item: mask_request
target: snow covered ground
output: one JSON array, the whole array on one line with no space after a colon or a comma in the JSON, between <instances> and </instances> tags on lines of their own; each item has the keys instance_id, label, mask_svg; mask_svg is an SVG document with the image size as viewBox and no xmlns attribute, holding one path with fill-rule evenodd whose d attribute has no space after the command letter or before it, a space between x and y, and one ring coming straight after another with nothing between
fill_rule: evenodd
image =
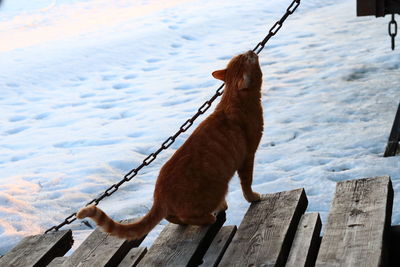
<instances>
[{"instance_id":1,"label":"snow covered ground","mask_svg":"<svg viewBox=\"0 0 400 267\"><path fill-rule=\"evenodd\" d=\"M207 0L131 0L53 0L4 0L0 12L0 254L4 254L24 236L39 233L62 220L115 182L152 152L211 96L220 83L211 77L210 72L224 67L231 56L253 48L264 36L267 30L284 12L291 0L255 1ZM253 187L259 192L268 193L304 187L309 200L308 210L320 212L325 222L337 181L390 174L395 191L393 224L400 224L400 157L382 158L400 95L400 51L391 52L387 32L388 18L355 17L355 0L304 0L295 15L291 16L277 36L272 39L261 55L264 75L263 98L265 121L264 136L257 154ZM185 140L186 134L134 179L99 205L116 220L144 215L151 207L154 184L160 167ZM238 180L235 176L229 186L227 222L237 225L248 206L241 193ZM75 230L75 247L91 231L77 220L71 227ZM164 220L144 242L148 246L166 223Z\"/></svg>"}]
</instances>

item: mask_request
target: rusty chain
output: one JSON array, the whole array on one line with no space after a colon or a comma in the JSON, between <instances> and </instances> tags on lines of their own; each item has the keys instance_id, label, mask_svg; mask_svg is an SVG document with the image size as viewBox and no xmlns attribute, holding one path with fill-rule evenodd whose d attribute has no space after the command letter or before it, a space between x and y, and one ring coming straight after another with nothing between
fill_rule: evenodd
<instances>
[{"instance_id":1,"label":"rusty chain","mask_svg":"<svg viewBox=\"0 0 400 267\"><path fill-rule=\"evenodd\" d=\"M216 99L223 94L223 88L225 84L222 84L216 91L216 93L198 109L197 113L194 115L183 124L175 134L167 138L162 144L158 150L147 156L139 166L129 171L121 181L112 185L96 198L87 203L85 206L92 205L96 205L105 198L110 196L119 189L120 186L134 178L142 168L152 163L162 151L170 147L175 141L178 136L189 129L197 118L208 110ZM270 29L268 35L252 50L258 54L263 50L268 40L278 32L289 15L293 14L294 12L300 4L300 0L293 0L280 20L275 23ZM58 231L62 227L73 222L77 219L76 212L70 215L61 223L46 230L45 233L52 231Z\"/></svg>"}]
</instances>

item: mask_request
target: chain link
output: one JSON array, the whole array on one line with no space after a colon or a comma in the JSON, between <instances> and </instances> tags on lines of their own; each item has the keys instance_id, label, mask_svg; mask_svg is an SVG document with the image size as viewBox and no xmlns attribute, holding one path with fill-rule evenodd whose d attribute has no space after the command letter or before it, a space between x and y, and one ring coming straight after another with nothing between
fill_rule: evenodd
<instances>
[{"instance_id":1,"label":"chain link","mask_svg":"<svg viewBox=\"0 0 400 267\"><path fill-rule=\"evenodd\" d=\"M391 38L391 47L393 51L395 48L395 38L397 34L397 23L395 19L395 14L393 13L391 17L391 21L389 22L388 29L389 35Z\"/></svg>"},{"instance_id":2,"label":"chain link","mask_svg":"<svg viewBox=\"0 0 400 267\"><path fill-rule=\"evenodd\" d=\"M168 137L162 144L160 148L155 152L146 157L141 164L137 167L129 171L120 182L114 184L104 191L101 195L87 203L86 206L94 204L96 205L105 198L110 196L118 190L121 185L133 179L143 167L147 166L153 162L162 151L170 147L175 141L178 136L189 129L197 118L208 110L216 99L223 94L224 90L223 89L225 84L222 84L216 91L214 95L199 108L196 114L186 121L173 136ZM296 10L300 3L300 0L292 0L294 1L290 4L285 13L280 20L276 22L262 42L261 42L252 50L258 54L262 51L269 39L273 36L279 31L287 17L292 14ZM73 213L64 220L61 224L52 227L45 231L45 233L52 231L58 231L62 227L67 224L69 224L76 220L76 213Z\"/></svg>"},{"instance_id":3,"label":"chain link","mask_svg":"<svg viewBox=\"0 0 400 267\"><path fill-rule=\"evenodd\" d=\"M285 13L281 18L281 19L274 24L270 29L268 34L259 44L258 42L257 46L252 50L258 54L264 49L265 45L269 40L272 37L280 30L283 25L283 24L288 17L292 14L293 14L300 4L300 0L293 0L292 2L287 9Z\"/></svg>"}]
</instances>

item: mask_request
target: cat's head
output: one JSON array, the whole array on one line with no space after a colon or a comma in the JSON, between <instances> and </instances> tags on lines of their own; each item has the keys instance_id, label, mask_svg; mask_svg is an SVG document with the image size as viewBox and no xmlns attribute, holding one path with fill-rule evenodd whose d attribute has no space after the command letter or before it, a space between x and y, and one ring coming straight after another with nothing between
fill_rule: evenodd
<instances>
[{"instance_id":1,"label":"cat's head","mask_svg":"<svg viewBox=\"0 0 400 267\"><path fill-rule=\"evenodd\" d=\"M233 87L239 90L249 90L253 89L260 90L262 81L262 74L257 54L252 51L247 52L239 55L232 58L228 64L226 69L214 71L212 74L214 78L221 80L225 82L227 87Z\"/></svg>"}]
</instances>

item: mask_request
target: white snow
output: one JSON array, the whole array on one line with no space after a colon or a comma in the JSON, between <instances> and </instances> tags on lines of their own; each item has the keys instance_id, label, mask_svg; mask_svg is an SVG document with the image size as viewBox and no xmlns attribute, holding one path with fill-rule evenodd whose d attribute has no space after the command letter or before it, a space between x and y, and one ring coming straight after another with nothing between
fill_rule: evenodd
<instances>
[{"instance_id":1,"label":"white snow","mask_svg":"<svg viewBox=\"0 0 400 267\"><path fill-rule=\"evenodd\" d=\"M0 152L0 254L4 254L24 236L40 233L61 221L111 185L121 180L124 174L136 166L193 115L203 102L212 96L220 83L211 77L211 72L224 67L231 56L253 48L265 35L268 29L282 15L290 1L172 0L167 1L147 0L138 1L118 0L39 0L5 0L0 8ZM264 77L263 96L265 127L255 166L254 189L262 194L304 187L309 200L308 210L320 212L325 222L337 181L383 175L391 175L395 192L395 200L392 224L399 224L400 157L382 158L400 96L400 56L398 50L392 53L387 32L388 18L356 17L354 0L303 1L295 14L291 16L261 54ZM193 127L154 162L112 196L101 202L100 206L115 219L143 216L151 208L154 183L160 168L192 131ZM235 176L229 186L227 224L239 224L248 205L242 196L238 180ZM91 231L78 221L71 225L76 239L75 248ZM148 246L167 222L163 221L144 241Z\"/></svg>"}]
</instances>

